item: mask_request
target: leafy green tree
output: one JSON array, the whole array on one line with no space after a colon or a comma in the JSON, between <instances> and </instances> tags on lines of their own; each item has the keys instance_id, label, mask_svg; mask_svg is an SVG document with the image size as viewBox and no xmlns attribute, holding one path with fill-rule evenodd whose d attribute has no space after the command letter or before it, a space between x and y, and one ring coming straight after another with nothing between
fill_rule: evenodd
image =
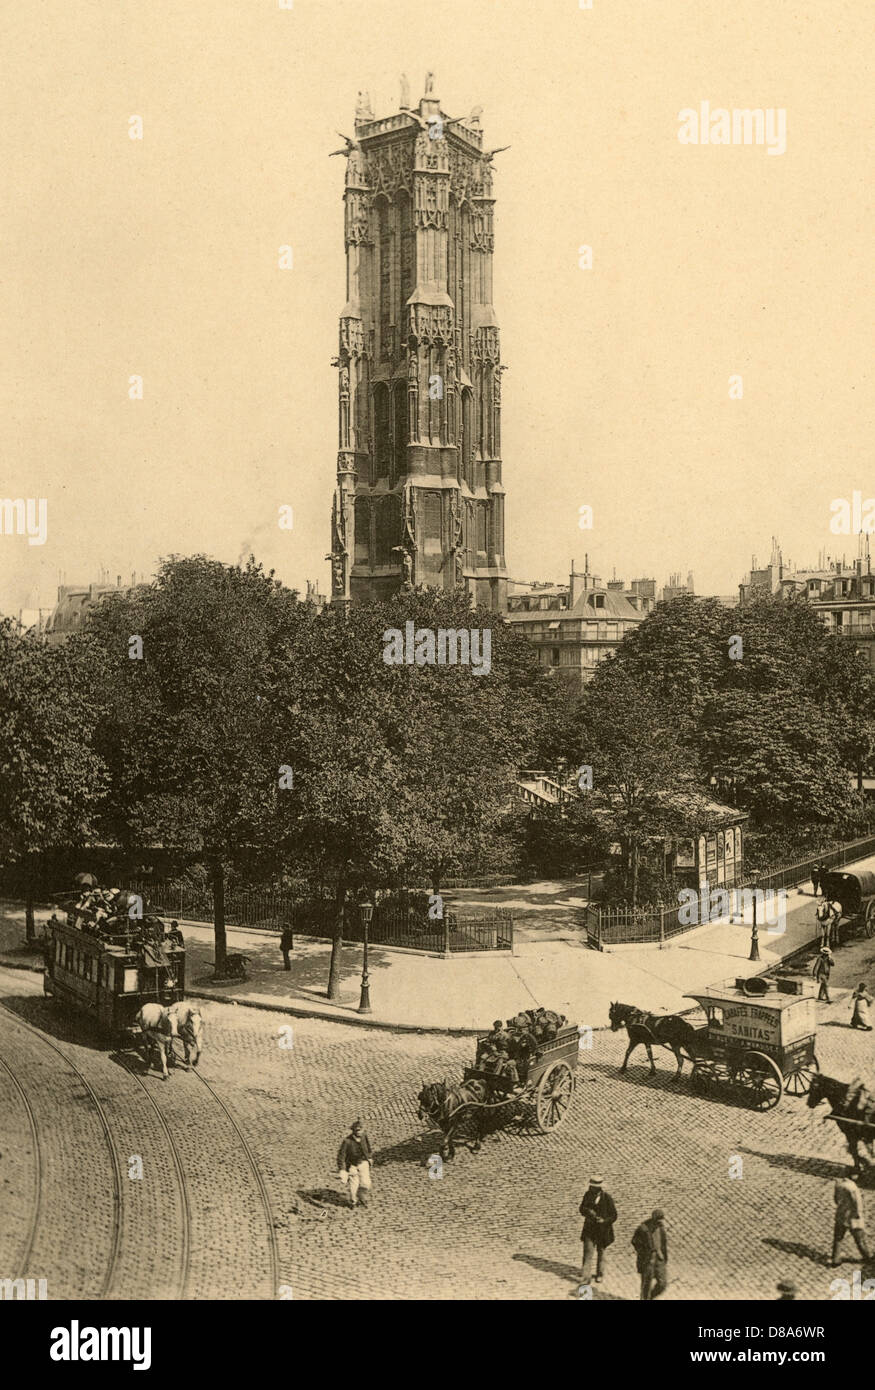
<instances>
[{"instance_id":1,"label":"leafy green tree","mask_svg":"<svg viewBox=\"0 0 875 1390\"><path fill-rule=\"evenodd\" d=\"M106 769L92 742L99 707L98 686L93 671L80 650L69 645L49 647L31 634L20 635L8 619L0 621L0 853L4 860L23 862L26 872L26 936L29 941L35 937L33 907L39 852L85 841L93 830L95 814L107 785Z\"/></svg>"},{"instance_id":2,"label":"leafy green tree","mask_svg":"<svg viewBox=\"0 0 875 1390\"><path fill-rule=\"evenodd\" d=\"M830 822L848 811L852 797L847 767L840 754L841 724L834 711L820 709L814 701L796 696L788 699L786 692L772 693L747 692L721 696L706 712L703 724L703 758L717 780L718 791L732 803L749 810L757 822L777 827L802 826Z\"/></svg>"},{"instance_id":3,"label":"leafy green tree","mask_svg":"<svg viewBox=\"0 0 875 1390\"><path fill-rule=\"evenodd\" d=\"M106 684L107 698L97 741L113 777L104 817L105 832L127 847L163 846L209 867L213 889L216 969L221 974L226 962L225 891L229 871L257 874L277 865L295 824L294 766L299 749L293 692L287 685L296 647L315 614L251 558L245 567L227 566L203 556L165 561L155 583L108 599L93 612L82 640Z\"/></svg>"},{"instance_id":4,"label":"leafy green tree","mask_svg":"<svg viewBox=\"0 0 875 1390\"><path fill-rule=\"evenodd\" d=\"M599 667L592 682L585 689L580 703L578 757L580 767L592 768L592 789L583 792L609 837L623 844L632 907L637 906L639 863L648 846L669 836L689 832L699 823L684 811L684 792L693 793L701 779L695 757L681 740L675 706L662 701L654 690L631 676L620 661L609 660Z\"/></svg>"},{"instance_id":5,"label":"leafy green tree","mask_svg":"<svg viewBox=\"0 0 875 1390\"><path fill-rule=\"evenodd\" d=\"M848 810L848 792L853 772L860 778L875 743L875 689L871 674L848 642L828 633L817 611L802 597L760 597L741 608L724 608L714 600L698 600L686 596L660 605L620 646L616 659L618 665L674 706L680 736L700 763L705 781L715 778L720 793L753 816L752 825L770 823L783 844L790 821L797 816L800 833L831 820L840 825Z\"/></svg>"},{"instance_id":6,"label":"leafy green tree","mask_svg":"<svg viewBox=\"0 0 875 1390\"><path fill-rule=\"evenodd\" d=\"M321 614L307 633L308 656L300 661L303 764L299 780L303 834L308 853L319 853L334 882L335 915L328 991L330 999L339 995L344 909L348 895L365 893L418 872L429 873L436 892L443 876L473 855L485 853L497 826L511 804L515 770L534 745L552 708L552 690L537 666L535 654L496 615L471 609L464 595L419 590L382 605L356 606L348 614L332 607ZM404 632L407 621L417 630L490 630L490 673L476 674L472 665L386 664L386 631Z\"/></svg>"},{"instance_id":7,"label":"leafy green tree","mask_svg":"<svg viewBox=\"0 0 875 1390\"><path fill-rule=\"evenodd\" d=\"M674 706L684 731L689 732L706 704L725 683L729 667L728 638L734 628L730 617L734 610L728 610L715 599L682 595L658 604L653 612L627 634L617 652L616 659L631 678L646 686L667 706Z\"/></svg>"}]
</instances>

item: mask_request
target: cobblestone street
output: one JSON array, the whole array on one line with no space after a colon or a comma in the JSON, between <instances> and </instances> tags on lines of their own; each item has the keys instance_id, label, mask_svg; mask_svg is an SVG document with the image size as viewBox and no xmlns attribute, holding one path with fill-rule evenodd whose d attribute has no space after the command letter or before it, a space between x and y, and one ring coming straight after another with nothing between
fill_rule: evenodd
<instances>
[{"instance_id":1,"label":"cobblestone street","mask_svg":"<svg viewBox=\"0 0 875 1390\"><path fill-rule=\"evenodd\" d=\"M508 1129L487 1137L479 1155L460 1147L439 1178L430 1176L428 1160L439 1144L416 1119L416 1095L423 1082L459 1076L472 1051L471 1040L373 1031L219 1004L205 1005L206 1048L198 1077L178 1071L169 1082L139 1074L136 1062L82 1043L79 1024L70 1028L42 996L39 976L5 970L0 972L2 1155L0 1159L0 1275L28 1254L27 1273L49 1279L49 1296L194 1297L269 1297L288 1285L294 1298L487 1299L576 1297L580 1253L578 1205L591 1171L601 1170L618 1207L617 1239L596 1298L636 1298L632 1230L658 1204L666 1210L671 1246L669 1299L770 1299L780 1276L794 1278L802 1298L828 1299L834 1273L826 1266L834 1180L847 1157L836 1127L791 1095L766 1114L750 1111L729 1092L710 1099L693 1093L687 1075L675 1082L672 1054L657 1050L658 1076L650 1079L643 1050L620 1077L626 1035L600 1031L581 1055L573 1110L560 1129L548 1136ZM820 1006L818 1049L822 1070L845 1079L871 1071L873 1035L850 1031L846 989L841 987L831 1007ZM374 1201L369 1211L346 1209L335 1171L336 1147L351 1120L361 1115L375 1148ZM872 967L873 943L859 942L840 952L842 982ZM129 1177L129 1158L138 1153L145 1160L142 1180ZM741 1159L742 1177L730 1178L730 1161Z\"/></svg>"}]
</instances>

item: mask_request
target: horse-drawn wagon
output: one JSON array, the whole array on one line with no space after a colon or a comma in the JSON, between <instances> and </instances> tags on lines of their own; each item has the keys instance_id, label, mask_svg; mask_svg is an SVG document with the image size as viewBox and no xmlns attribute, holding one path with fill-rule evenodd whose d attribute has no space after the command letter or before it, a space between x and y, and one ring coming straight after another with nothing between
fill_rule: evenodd
<instances>
[{"instance_id":1,"label":"horse-drawn wagon","mask_svg":"<svg viewBox=\"0 0 875 1390\"><path fill-rule=\"evenodd\" d=\"M672 1049L677 1062L677 1075L681 1076L684 1060L692 1064L692 1084L703 1093L728 1083L738 1090L752 1107L763 1111L775 1107L784 1092L798 1096L806 1093L820 1067L815 1053L816 1009L813 980L802 977L730 979L684 997L694 999L705 1013L705 1026L698 1026L681 1015L656 1015L623 1003L611 1004L610 1021L613 1030L626 1026L630 1042L621 1070L625 1072L631 1052L639 1045L646 1046L652 1074L656 1072L652 1050L654 1044Z\"/></svg>"},{"instance_id":2,"label":"horse-drawn wagon","mask_svg":"<svg viewBox=\"0 0 875 1390\"><path fill-rule=\"evenodd\" d=\"M875 932L875 871L857 869L852 871L834 870L823 873L820 880L821 891L828 901L837 902L841 908L841 914L837 926L837 944L841 944L851 935L859 934L871 938Z\"/></svg>"},{"instance_id":3,"label":"horse-drawn wagon","mask_svg":"<svg viewBox=\"0 0 875 1390\"><path fill-rule=\"evenodd\" d=\"M706 1015L706 1026L696 1030L689 1057L693 1064L692 1084L703 1091L727 1082L742 1090L753 1109L768 1110L778 1104L784 1092L796 1096L806 1094L820 1066L815 1052L816 1028L816 1002L813 996L813 982L800 978L768 980L756 976L749 980L729 980L684 997L695 999Z\"/></svg>"},{"instance_id":4,"label":"horse-drawn wagon","mask_svg":"<svg viewBox=\"0 0 875 1390\"><path fill-rule=\"evenodd\" d=\"M509 1046L499 1046L498 1056L505 1055L511 1065L496 1066L490 1044L496 1033L477 1038L477 1062L465 1068L461 1084L450 1085L446 1081L425 1085L419 1094L419 1116L443 1132L442 1157L453 1158L455 1140L463 1130L471 1135L473 1150L479 1149L486 1125L492 1120L501 1124L504 1112L524 1126L546 1134L559 1126L567 1113L575 1088L575 1070L579 1061L580 1037L579 1028L559 1016L540 1010L529 1014L530 1023L518 1025L515 1039L514 1021L509 1021ZM554 1022L542 1023L537 1015L551 1018Z\"/></svg>"}]
</instances>

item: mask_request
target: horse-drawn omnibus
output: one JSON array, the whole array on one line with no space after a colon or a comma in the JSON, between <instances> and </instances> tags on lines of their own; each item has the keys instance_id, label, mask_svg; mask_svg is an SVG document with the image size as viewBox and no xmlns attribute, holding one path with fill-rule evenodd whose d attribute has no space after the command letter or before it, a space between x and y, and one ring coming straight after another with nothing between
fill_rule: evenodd
<instances>
[{"instance_id":1,"label":"horse-drawn omnibus","mask_svg":"<svg viewBox=\"0 0 875 1390\"><path fill-rule=\"evenodd\" d=\"M166 1006L183 999L185 980L185 946L181 933L155 915L132 918L121 912L109 918L90 909L81 897L66 900L66 922L54 915L44 929L45 964L44 992L64 1007L91 1019L108 1042L137 1034L135 1019L142 1005L154 1001Z\"/></svg>"}]
</instances>

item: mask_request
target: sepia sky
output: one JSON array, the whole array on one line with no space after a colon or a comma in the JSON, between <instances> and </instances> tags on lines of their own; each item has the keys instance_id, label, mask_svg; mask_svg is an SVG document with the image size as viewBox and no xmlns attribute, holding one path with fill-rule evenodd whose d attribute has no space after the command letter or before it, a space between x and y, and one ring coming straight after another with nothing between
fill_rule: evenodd
<instances>
[{"instance_id":1,"label":"sepia sky","mask_svg":"<svg viewBox=\"0 0 875 1390\"><path fill-rule=\"evenodd\" d=\"M291 586L316 578L327 594L330 509L337 449L336 323L344 302L343 159L327 157L352 130L357 89L368 89L377 117L397 111L402 70L417 102L430 68L445 112L458 117L483 104L484 147L512 146L496 158L495 301L507 370L502 391L507 570L514 579L561 579L589 551L595 572L627 578L693 571L698 592L733 594L754 553L765 563L774 533L791 561L857 554L857 538L829 534L831 499L874 494L872 383L872 0L726 0L594 0L590 11L573 0L295 0L291 11L272 0L47 0L4 8L0 141L5 201L0 259L0 496L48 499L48 540L41 546L0 534L0 613L53 600L60 569L70 581L153 573L160 556L202 551L233 562L252 549ZM787 150L678 143L678 111L704 101L713 107L786 108ZM294 507L294 531L277 528L279 506ZM128 399L130 375L144 377L144 400ZM593 270L578 269L579 245L593 246ZM594 530L578 529L580 505L594 508ZM293 246L294 269L277 268L281 245ZM144 119L143 141L128 138L130 115ZM729 399L730 375L742 374L743 400Z\"/></svg>"}]
</instances>

